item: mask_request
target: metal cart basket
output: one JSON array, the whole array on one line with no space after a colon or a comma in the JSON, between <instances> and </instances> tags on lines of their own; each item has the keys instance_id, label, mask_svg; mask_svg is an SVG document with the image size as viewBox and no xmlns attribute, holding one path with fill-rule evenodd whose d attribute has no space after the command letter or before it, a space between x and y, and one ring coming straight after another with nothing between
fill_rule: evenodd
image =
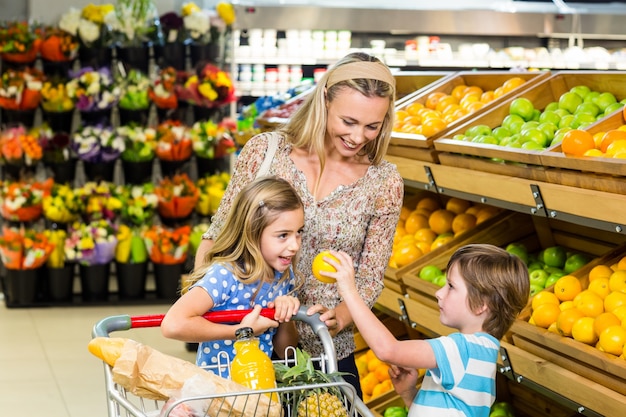
<instances>
[{"instance_id":1,"label":"metal cart basket","mask_svg":"<svg viewBox=\"0 0 626 417\"><path fill-rule=\"evenodd\" d=\"M103 362L107 395L108 417L170 417L176 414L173 410L178 406L185 403L189 405L204 401L206 405L203 409L212 409L211 413L193 417L210 417L217 414L221 417L234 416L242 416L241 410L233 411L230 406L236 399L239 404L245 404L243 410L246 416L262 416L266 414L257 411L259 393L280 399L284 416L297 416L296 394L315 393L327 387L338 393L348 416L374 417L370 410L356 394L354 387L340 377L333 378L332 382L317 384L283 387L267 390L254 390L223 394L209 394L165 402L138 397L114 382L111 367ZM294 319L308 323L322 343L325 352L313 360L322 371L329 374L337 371L337 360L333 342L328 330L317 314L310 316L306 314L306 307L301 307ZM103 318L93 328L92 337L109 337L112 332L141 328L159 327L164 316L160 315L132 316L119 315ZM214 322L233 323L240 322L250 310L212 312L205 314L205 318ZM286 358L280 362L290 366L295 364L295 349L289 348L286 352ZM328 416L327 412L318 404L315 411L307 415ZM273 309L262 309L261 315L273 318Z\"/></svg>"}]
</instances>

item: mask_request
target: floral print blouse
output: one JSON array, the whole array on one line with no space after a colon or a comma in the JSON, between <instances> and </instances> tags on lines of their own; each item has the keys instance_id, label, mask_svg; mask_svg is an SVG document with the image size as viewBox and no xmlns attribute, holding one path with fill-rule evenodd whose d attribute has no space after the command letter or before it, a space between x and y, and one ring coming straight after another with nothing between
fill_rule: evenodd
<instances>
[{"instance_id":1,"label":"floral print blouse","mask_svg":"<svg viewBox=\"0 0 626 417\"><path fill-rule=\"evenodd\" d=\"M278 140L278 145L268 175L280 177L290 182L297 191L303 202L305 213L305 225L297 268L305 279L304 288L299 290L300 302L305 306L320 304L332 309L342 301L334 284L321 283L312 276L312 263L315 256L323 250L329 249L345 251L354 261L357 288L361 298L372 308L384 286L384 273L391 253L394 234L399 217L404 191L402 178L394 165L386 161L376 166L370 166L364 177L349 185L342 185L318 202L309 191L305 176L295 165L290 156L292 145L281 136L273 132L260 134L249 140L238 157L233 175L218 209L207 232L202 236L206 239L214 239L222 227L235 197L244 185L254 180L259 169L264 160L269 140ZM323 353L323 346L310 327L302 322L297 322L301 346L315 358ZM345 358L355 350L352 324L333 338L338 360Z\"/></svg>"}]
</instances>

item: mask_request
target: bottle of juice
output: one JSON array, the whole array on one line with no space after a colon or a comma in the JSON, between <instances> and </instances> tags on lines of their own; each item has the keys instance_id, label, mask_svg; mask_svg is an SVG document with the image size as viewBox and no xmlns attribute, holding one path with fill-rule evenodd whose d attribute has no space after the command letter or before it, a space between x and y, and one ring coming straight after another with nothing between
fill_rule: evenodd
<instances>
[{"instance_id":1,"label":"bottle of juice","mask_svg":"<svg viewBox=\"0 0 626 417\"><path fill-rule=\"evenodd\" d=\"M259 348L259 339L254 336L252 327L244 327L236 330L235 334L236 338L234 345L236 354L231 364L230 376L233 381L252 389L273 389L277 387L273 363L268 355ZM275 392L269 397L274 401L279 401Z\"/></svg>"}]
</instances>

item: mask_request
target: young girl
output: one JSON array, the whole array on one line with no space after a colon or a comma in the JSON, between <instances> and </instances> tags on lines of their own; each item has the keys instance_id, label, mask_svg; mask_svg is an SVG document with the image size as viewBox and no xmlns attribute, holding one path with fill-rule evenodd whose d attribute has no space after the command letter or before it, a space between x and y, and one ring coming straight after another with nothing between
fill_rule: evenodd
<instances>
[{"instance_id":1,"label":"young girl","mask_svg":"<svg viewBox=\"0 0 626 417\"><path fill-rule=\"evenodd\" d=\"M436 292L442 324L457 329L456 333L434 339L398 341L390 331L381 323L360 298L356 289L351 258L345 252L332 252L341 263L325 257L338 270L334 273L321 272L326 276L336 278L339 290L362 336L380 360L391 364L390 375L395 388L409 409L409 416L487 417L495 398L495 380L500 341L527 302L529 295L529 282L527 268L521 259L496 246L484 244L472 244L460 248L451 256L447 268L447 284ZM416 387L418 375L416 369L427 369L419 393Z\"/></svg>"},{"instance_id":2,"label":"young girl","mask_svg":"<svg viewBox=\"0 0 626 417\"><path fill-rule=\"evenodd\" d=\"M227 353L231 360L235 354L233 345L236 329L243 327L252 327L255 335L259 336L261 349L271 357L273 346L278 355L282 356L285 346L297 344L297 333L290 319L297 311L300 304L294 293L298 287L293 266L301 243L301 237L304 225L304 214L302 202L295 191L287 181L273 177L265 177L252 182L242 189L234 202L224 227L210 250L206 254L204 264L194 269L181 296L168 311L161 325L162 334L166 337L189 342L200 342L196 362L198 366L225 365L225 361L217 356L221 351ZM207 311L254 309L238 324L219 324L208 321L202 317ZM261 307L275 308L274 320L260 316ZM216 374L228 377L226 366L220 366L221 370L213 369Z\"/></svg>"}]
</instances>

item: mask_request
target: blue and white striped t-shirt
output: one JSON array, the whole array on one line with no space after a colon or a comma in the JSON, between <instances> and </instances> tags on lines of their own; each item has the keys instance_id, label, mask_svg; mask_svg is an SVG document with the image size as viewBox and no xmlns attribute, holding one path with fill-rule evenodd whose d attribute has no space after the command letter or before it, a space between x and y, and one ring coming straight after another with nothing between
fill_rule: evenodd
<instances>
[{"instance_id":1,"label":"blue and white striped t-shirt","mask_svg":"<svg viewBox=\"0 0 626 417\"><path fill-rule=\"evenodd\" d=\"M500 344L497 339L486 333L466 334L454 333L450 335L428 340L434 352L438 368L428 370L425 376L421 387L410 409L409 417L426 417L430 416L443 417L488 417L491 406L495 400L495 389L496 365Z\"/></svg>"}]
</instances>

